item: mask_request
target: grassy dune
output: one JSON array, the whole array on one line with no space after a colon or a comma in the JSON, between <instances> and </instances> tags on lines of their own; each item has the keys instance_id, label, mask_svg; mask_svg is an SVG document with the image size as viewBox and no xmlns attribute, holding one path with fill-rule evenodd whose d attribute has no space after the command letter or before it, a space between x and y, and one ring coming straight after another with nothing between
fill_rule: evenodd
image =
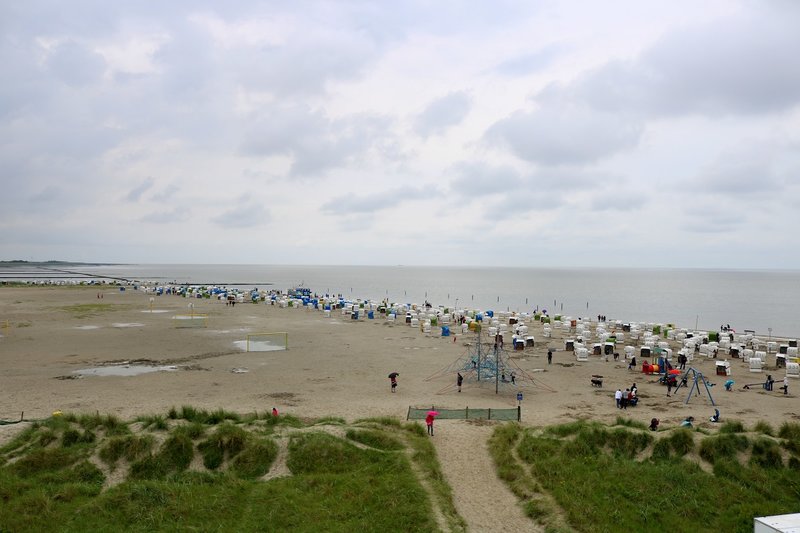
<instances>
[{"instance_id":1,"label":"grassy dune","mask_svg":"<svg viewBox=\"0 0 800 533\"><path fill-rule=\"evenodd\" d=\"M420 424L402 424L394 420L363 420L350 425L335 419L301 421L291 416L243 415L221 411L208 412L187 406L162 415L149 415L127 423L111 416L61 415L34 424L0 449L0 531L143 531L187 529L233 531L413 531L464 530L463 520L457 515L448 486L443 485L433 449ZM284 448L283 476L270 474ZM436 523L434 507L444 523Z\"/></svg>"},{"instance_id":2,"label":"grassy dune","mask_svg":"<svg viewBox=\"0 0 800 533\"><path fill-rule=\"evenodd\" d=\"M749 432L738 422L726 423L707 435L698 430L676 429L654 433L619 418L614 427L583 421L546 428L523 428L515 424L501 426L495 431L490 444L500 475L520 499L529 515L545 525L548 531L610 532L615 531L660 531L683 532L752 531L754 516L796 512L800 494L800 423L785 423L777 432L762 422Z\"/></svg>"}]
</instances>

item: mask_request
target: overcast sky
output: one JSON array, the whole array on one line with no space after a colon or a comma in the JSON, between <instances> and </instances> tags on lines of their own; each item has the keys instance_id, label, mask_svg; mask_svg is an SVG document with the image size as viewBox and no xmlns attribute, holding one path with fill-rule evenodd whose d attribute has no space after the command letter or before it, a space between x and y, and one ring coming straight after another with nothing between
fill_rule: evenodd
<instances>
[{"instance_id":1,"label":"overcast sky","mask_svg":"<svg viewBox=\"0 0 800 533\"><path fill-rule=\"evenodd\" d=\"M41 2L0 2L0 259L100 261L147 263L199 263L800 268L800 1L597 1L203 2Z\"/></svg>"}]
</instances>

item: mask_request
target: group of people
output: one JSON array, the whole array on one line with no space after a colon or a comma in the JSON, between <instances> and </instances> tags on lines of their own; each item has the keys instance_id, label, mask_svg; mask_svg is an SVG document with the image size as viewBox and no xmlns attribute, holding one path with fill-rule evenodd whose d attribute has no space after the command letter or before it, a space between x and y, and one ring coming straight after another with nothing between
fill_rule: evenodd
<instances>
[{"instance_id":1,"label":"group of people","mask_svg":"<svg viewBox=\"0 0 800 533\"><path fill-rule=\"evenodd\" d=\"M630 388L626 388L625 393L620 389L617 390L615 394L615 401L617 409L627 409L628 406L636 406L638 402L638 389L635 382Z\"/></svg>"}]
</instances>

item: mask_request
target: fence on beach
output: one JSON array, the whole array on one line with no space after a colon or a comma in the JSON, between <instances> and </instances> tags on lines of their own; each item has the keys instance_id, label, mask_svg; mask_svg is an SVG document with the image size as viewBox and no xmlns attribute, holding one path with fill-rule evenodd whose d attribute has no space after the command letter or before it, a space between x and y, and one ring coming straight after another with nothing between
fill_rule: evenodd
<instances>
[{"instance_id":1,"label":"fence on beach","mask_svg":"<svg viewBox=\"0 0 800 533\"><path fill-rule=\"evenodd\" d=\"M432 406L429 408L423 408L409 407L407 416L407 420L421 420L426 418L428 412L433 410L437 412L436 418L439 420L446 419L476 419L506 421L521 421L521 407L500 409L486 408L476 408L452 409L436 408Z\"/></svg>"}]
</instances>

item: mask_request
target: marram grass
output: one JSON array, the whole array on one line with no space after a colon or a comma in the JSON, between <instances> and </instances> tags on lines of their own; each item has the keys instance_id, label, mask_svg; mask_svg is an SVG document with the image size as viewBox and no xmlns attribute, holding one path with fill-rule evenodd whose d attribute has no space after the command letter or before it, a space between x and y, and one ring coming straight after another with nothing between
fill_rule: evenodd
<instances>
[{"instance_id":1,"label":"marram grass","mask_svg":"<svg viewBox=\"0 0 800 533\"><path fill-rule=\"evenodd\" d=\"M324 432L324 426L287 416L243 415L218 410L209 412L187 406L169 411L166 416L152 415L133 423L96 415L66 415L41 422L24 431L0 449L0 531L161 531L165 530L276 531L439 531L432 508L434 501L451 531L465 531L465 524L456 511L432 446L420 424L376 419L350 426L342 419L327 419L323 424L344 425L348 437L340 438ZM287 444L287 463L293 475L263 481L279 454L278 438ZM212 470L201 466L210 450L216 453ZM112 471L119 483L108 485ZM155 429L167 420L166 429Z\"/></svg>"}]
</instances>

